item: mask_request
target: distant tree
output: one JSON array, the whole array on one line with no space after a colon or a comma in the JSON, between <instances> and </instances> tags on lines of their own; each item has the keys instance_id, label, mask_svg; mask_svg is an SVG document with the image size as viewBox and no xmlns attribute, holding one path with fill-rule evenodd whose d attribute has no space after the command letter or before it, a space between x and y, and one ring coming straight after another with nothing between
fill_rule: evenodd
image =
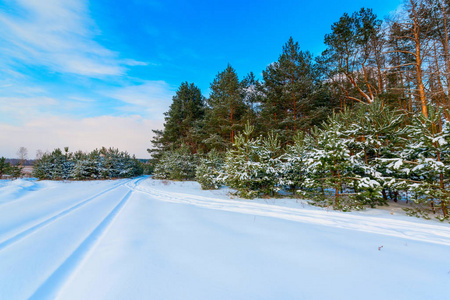
<instances>
[{"instance_id":1,"label":"distant tree","mask_svg":"<svg viewBox=\"0 0 450 300\"><path fill-rule=\"evenodd\" d=\"M56 149L50 153L44 153L43 156L34 162L33 176L39 179L62 180L73 179L77 180L96 179L128 178L143 174L142 164L134 156L130 156L127 152L121 152L117 149L111 148L108 149L104 147L100 149L96 149L89 153L84 153L80 151L73 153L69 151L68 147L64 147L64 152L59 149Z\"/></svg>"},{"instance_id":2,"label":"distant tree","mask_svg":"<svg viewBox=\"0 0 450 300\"><path fill-rule=\"evenodd\" d=\"M27 148L26 148L22 146L22 147L19 148L17 152L17 155L20 160L20 164L23 165L24 161L26 160L28 156L28 152Z\"/></svg>"},{"instance_id":3,"label":"distant tree","mask_svg":"<svg viewBox=\"0 0 450 300\"><path fill-rule=\"evenodd\" d=\"M4 175L9 173L10 167L10 163L6 161L5 157L1 157L0 160L0 178Z\"/></svg>"},{"instance_id":4,"label":"distant tree","mask_svg":"<svg viewBox=\"0 0 450 300\"><path fill-rule=\"evenodd\" d=\"M43 158L41 157L45 154L44 153L41 149L37 149L39 150L36 150L36 159L38 159Z\"/></svg>"},{"instance_id":5,"label":"distant tree","mask_svg":"<svg viewBox=\"0 0 450 300\"><path fill-rule=\"evenodd\" d=\"M21 176L22 174L22 167L18 165L12 165L8 162L5 161L7 160L3 157L1 157L0 160L0 179L1 179L3 175L8 175L12 177L13 178L17 178Z\"/></svg>"}]
</instances>

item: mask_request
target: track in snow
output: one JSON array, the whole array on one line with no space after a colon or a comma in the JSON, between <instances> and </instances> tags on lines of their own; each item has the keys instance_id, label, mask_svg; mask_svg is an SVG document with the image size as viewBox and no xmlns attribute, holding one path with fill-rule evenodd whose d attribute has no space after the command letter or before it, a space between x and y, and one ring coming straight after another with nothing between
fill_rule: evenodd
<instances>
[{"instance_id":1,"label":"track in snow","mask_svg":"<svg viewBox=\"0 0 450 300\"><path fill-rule=\"evenodd\" d=\"M23 193L4 210L0 209L3 241L0 241L0 299L187 299L281 299L415 299L439 299L448 286L449 262L447 254L450 243L450 228L445 224L419 221L414 218L391 216L387 213L379 216L328 211L307 206L303 208L261 203L254 201L228 199L224 196L201 191L195 183L175 183L171 186L141 177L112 186L111 182L64 184L47 182L53 189L39 189L31 193ZM431 292L428 288L432 282L434 288ZM322 285L327 281L327 289Z\"/></svg>"},{"instance_id":2,"label":"track in snow","mask_svg":"<svg viewBox=\"0 0 450 300\"><path fill-rule=\"evenodd\" d=\"M131 180L117 185L116 185L103 191L98 193L93 196L86 199L66 209L61 211L50 217L30 227L29 228L18 233L13 236L6 239L0 243L0 251L5 248L18 241L28 236L38 230L52 223L58 219L70 213L92 201L97 199L101 196L113 190L130 182Z\"/></svg>"},{"instance_id":3,"label":"track in snow","mask_svg":"<svg viewBox=\"0 0 450 300\"><path fill-rule=\"evenodd\" d=\"M115 218L120 212L129 199L133 191L129 191L113 209L101 222L84 240L72 253L33 294L29 299L53 299L56 297L59 290L70 277L71 275L89 254L99 241Z\"/></svg>"},{"instance_id":4,"label":"track in snow","mask_svg":"<svg viewBox=\"0 0 450 300\"><path fill-rule=\"evenodd\" d=\"M27 299L31 297L35 299L54 299L59 290L72 274L95 247L104 234L133 194L129 184L136 184L146 177L131 179L107 188L65 209L59 211L0 242L0 299ZM36 191L37 197L48 195L48 191ZM63 191L60 199L66 199ZM20 196L16 201L21 201ZM95 189L95 185L89 187ZM20 218L20 215L14 217Z\"/></svg>"},{"instance_id":5,"label":"track in snow","mask_svg":"<svg viewBox=\"0 0 450 300\"><path fill-rule=\"evenodd\" d=\"M299 209L260 203L227 199L225 200L217 198L173 192L169 192L150 187L149 185L134 185L132 188L136 191L144 193L149 195L153 198L162 201L176 203L188 204L210 209L227 211L260 216L271 217L309 224L321 225L391 236L445 245L450 246L450 227L445 224L422 224L418 227L416 222L411 221L397 220L389 218L368 216L360 216L347 213L323 210Z\"/></svg>"}]
</instances>

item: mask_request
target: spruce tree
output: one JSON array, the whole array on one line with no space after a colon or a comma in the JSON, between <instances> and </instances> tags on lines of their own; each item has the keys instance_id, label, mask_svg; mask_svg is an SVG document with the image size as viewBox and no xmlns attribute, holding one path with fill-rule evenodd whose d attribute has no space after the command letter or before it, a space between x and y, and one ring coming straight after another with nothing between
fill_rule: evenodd
<instances>
[{"instance_id":1,"label":"spruce tree","mask_svg":"<svg viewBox=\"0 0 450 300\"><path fill-rule=\"evenodd\" d=\"M218 152L213 149L205 156L200 159L199 167L197 167L195 177L196 181L200 183L202 189L206 190L211 189L218 189L223 183L221 179L220 179L223 174L224 162L224 158L222 154Z\"/></svg>"},{"instance_id":2,"label":"spruce tree","mask_svg":"<svg viewBox=\"0 0 450 300\"><path fill-rule=\"evenodd\" d=\"M259 195L261 191L263 177L262 176L262 167L260 162L261 138L252 138L254 127L249 124L247 124L242 132L237 135L233 147L228 150L226 154L223 181L230 187L237 190L238 195L245 198L253 198Z\"/></svg>"},{"instance_id":3,"label":"spruce tree","mask_svg":"<svg viewBox=\"0 0 450 300\"><path fill-rule=\"evenodd\" d=\"M174 150L169 150L164 152L160 159L155 166L154 173L154 178L159 179L184 180L191 180L195 178L196 170L198 163L198 156L192 154L187 146L183 145L179 148Z\"/></svg>"},{"instance_id":4,"label":"spruce tree","mask_svg":"<svg viewBox=\"0 0 450 300\"><path fill-rule=\"evenodd\" d=\"M392 167L399 171L406 173L407 177L404 181L407 191L414 195L413 200L417 206L410 211L413 215L418 213L427 218L430 213L440 220L450 219L449 213L450 195L448 184L450 172L449 162L450 158L450 130L448 125L448 121L443 120L443 110L428 106L428 117L422 114L414 115L412 124L408 128L408 139L402 154L402 160Z\"/></svg>"},{"instance_id":5,"label":"spruce tree","mask_svg":"<svg viewBox=\"0 0 450 300\"><path fill-rule=\"evenodd\" d=\"M6 161L5 157L1 157L0 160L0 177L1 179L3 175L5 175L9 174L10 168L10 164L7 162Z\"/></svg>"},{"instance_id":6,"label":"spruce tree","mask_svg":"<svg viewBox=\"0 0 450 300\"><path fill-rule=\"evenodd\" d=\"M309 156L314 146L314 141L311 135L300 131L293 137L293 144L287 146L285 152L282 156L282 169L283 169L281 181L286 190L290 190L295 195L306 195L304 190L305 182L308 178L308 168L306 167L307 159L311 159Z\"/></svg>"}]
</instances>

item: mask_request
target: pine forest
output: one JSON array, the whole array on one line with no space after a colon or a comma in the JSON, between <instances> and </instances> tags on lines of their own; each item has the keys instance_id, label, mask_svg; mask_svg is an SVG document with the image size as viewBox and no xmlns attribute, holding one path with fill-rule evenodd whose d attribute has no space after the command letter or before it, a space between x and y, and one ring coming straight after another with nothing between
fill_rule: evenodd
<instances>
[{"instance_id":1,"label":"pine forest","mask_svg":"<svg viewBox=\"0 0 450 300\"><path fill-rule=\"evenodd\" d=\"M332 25L324 40L327 49L315 57L291 37L283 46L279 57L264 69L260 78L251 73L241 77L230 64L212 80L209 97L205 97L194 83L182 82L165 117L164 130L154 130L151 152L154 178L198 181L204 189L215 189L225 185L234 189L240 197L298 197L311 200L316 205L346 211L386 205L393 202L406 203L405 210L411 215L449 221L450 189L450 54L449 50L450 2L445 0L409 0L394 14L382 19L366 7L352 13L346 13Z\"/></svg>"}]
</instances>

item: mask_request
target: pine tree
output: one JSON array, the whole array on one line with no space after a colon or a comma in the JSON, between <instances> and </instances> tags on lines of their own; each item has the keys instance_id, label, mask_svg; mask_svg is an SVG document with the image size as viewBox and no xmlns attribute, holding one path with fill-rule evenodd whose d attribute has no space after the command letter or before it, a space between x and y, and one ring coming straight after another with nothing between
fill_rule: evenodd
<instances>
[{"instance_id":1,"label":"pine tree","mask_svg":"<svg viewBox=\"0 0 450 300\"><path fill-rule=\"evenodd\" d=\"M260 107L264 97L263 89L262 85L251 71L241 82L244 98L244 103L247 110L242 118L245 122L249 121L251 125L255 127L255 134L262 132L267 130L267 127L262 125L263 121L259 117Z\"/></svg>"},{"instance_id":2,"label":"pine tree","mask_svg":"<svg viewBox=\"0 0 450 300\"><path fill-rule=\"evenodd\" d=\"M1 157L0 160L0 177L1 179L3 175L5 175L9 174L10 166L11 165L7 162L6 161L5 157Z\"/></svg>"},{"instance_id":3,"label":"pine tree","mask_svg":"<svg viewBox=\"0 0 450 300\"><path fill-rule=\"evenodd\" d=\"M306 159L305 164L309 174L308 179L305 184L306 188L317 192L315 198L320 202L327 199L326 205L332 205L336 209L341 208L346 209L347 204L343 204L341 200L345 184L349 182L348 178L351 173L352 160L348 146L349 140L342 135L343 125L339 122L335 120L336 116L332 116L323 126L321 130L317 129L312 132L316 142L315 146L308 155L308 159ZM328 194L335 196L332 202L328 203Z\"/></svg>"},{"instance_id":4,"label":"pine tree","mask_svg":"<svg viewBox=\"0 0 450 300\"><path fill-rule=\"evenodd\" d=\"M293 144L287 146L285 152L282 156L282 169L283 169L281 182L287 190L291 190L294 195L298 195L297 194L306 196L304 189L305 185L304 184L308 177L308 169L305 165L314 146L314 141L311 135L300 131L293 137Z\"/></svg>"},{"instance_id":5,"label":"pine tree","mask_svg":"<svg viewBox=\"0 0 450 300\"><path fill-rule=\"evenodd\" d=\"M204 99L199 88L192 83L183 82L173 98L173 102L170 107L168 112L165 114L164 135L164 139L168 142L170 147L174 149L183 144L189 145L193 152L196 152L198 147L198 141L195 141L192 136L192 131L196 121L203 118L204 112Z\"/></svg>"},{"instance_id":6,"label":"pine tree","mask_svg":"<svg viewBox=\"0 0 450 300\"><path fill-rule=\"evenodd\" d=\"M263 71L264 85L263 90L265 94L263 105L263 114L265 119L270 122L270 127L274 132L279 134L283 141L292 141L292 137L294 132L299 129L304 129L309 123L309 111L311 104L312 96L318 76L314 67L311 53L307 51L301 51L298 42L293 42L292 36L287 43L283 46L283 51L278 60L270 65Z\"/></svg>"},{"instance_id":7,"label":"pine tree","mask_svg":"<svg viewBox=\"0 0 450 300\"><path fill-rule=\"evenodd\" d=\"M196 181L200 183L202 189L206 190L213 189L218 189L223 183L221 179L221 175L223 175L224 161L223 155L213 149L204 157L200 158L200 163L196 170L196 174L195 177Z\"/></svg>"},{"instance_id":8,"label":"pine tree","mask_svg":"<svg viewBox=\"0 0 450 300\"><path fill-rule=\"evenodd\" d=\"M17 165L11 165L9 169L9 176L10 174L12 178L18 178L22 176L22 172L23 168L20 164L15 164Z\"/></svg>"},{"instance_id":9,"label":"pine tree","mask_svg":"<svg viewBox=\"0 0 450 300\"><path fill-rule=\"evenodd\" d=\"M246 198L253 198L262 195L266 195L275 196L280 189L280 181L283 170L281 167L281 157L282 151L279 139L275 134L271 133L265 138L260 137L256 138L251 138L255 128L248 123L243 132L238 134L231 149L227 151L223 178L225 183L237 190L239 195Z\"/></svg>"},{"instance_id":10,"label":"pine tree","mask_svg":"<svg viewBox=\"0 0 450 300\"><path fill-rule=\"evenodd\" d=\"M96 149L89 153L84 153L80 151L73 153L69 152L66 146L64 155L60 149L56 149L51 153L46 153L34 163L33 176L41 179L62 180L73 179L77 180L100 179L125 178L141 175L143 171L141 164L134 156L132 157L126 152L121 152L117 149L109 148Z\"/></svg>"},{"instance_id":11,"label":"pine tree","mask_svg":"<svg viewBox=\"0 0 450 300\"><path fill-rule=\"evenodd\" d=\"M247 110L244 100L244 93L236 71L229 64L226 69L218 74L211 85L211 92L210 97L206 100L207 104L207 108L205 118L205 130L207 137L203 142L210 147L220 151L226 150L234 141L236 132L242 128L242 119Z\"/></svg>"},{"instance_id":12,"label":"pine tree","mask_svg":"<svg viewBox=\"0 0 450 300\"><path fill-rule=\"evenodd\" d=\"M195 174L198 163L198 159L197 155L193 155L188 148L184 144L180 148L170 151L165 151L158 162L155 166L154 173L154 178L159 179L184 180L191 180L195 178Z\"/></svg>"},{"instance_id":13,"label":"pine tree","mask_svg":"<svg viewBox=\"0 0 450 300\"><path fill-rule=\"evenodd\" d=\"M261 165L261 189L264 195L275 196L282 188L284 184L282 180L282 176L285 171L283 167L282 157L283 151L280 140L277 135L272 132L265 137L261 139L261 146L258 152L259 156L259 160Z\"/></svg>"},{"instance_id":14,"label":"pine tree","mask_svg":"<svg viewBox=\"0 0 450 300\"><path fill-rule=\"evenodd\" d=\"M414 115L412 124L408 128L408 139L402 154L402 160L392 167L398 170L402 166L401 171L406 173L407 177L404 181L408 191L414 195L413 201L417 206L410 211L413 214L420 213L426 218L430 212L437 218L441 220L450 219L449 213L450 195L448 187L448 181L450 177L450 168L448 163L450 158L450 133L448 121L443 121L443 110L427 106L428 118L422 114Z\"/></svg>"},{"instance_id":15,"label":"pine tree","mask_svg":"<svg viewBox=\"0 0 450 300\"><path fill-rule=\"evenodd\" d=\"M346 99L359 102L368 103L374 102L378 95L383 92L382 79L381 71L382 67L379 55L380 55L384 42L381 32L381 23L371 9L363 9L350 15L345 12L338 22L333 23L331 28L332 32L324 37L327 48L322 55L328 59L324 60L329 64L329 79L334 82L344 95ZM378 70L378 76L374 71Z\"/></svg>"},{"instance_id":16,"label":"pine tree","mask_svg":"<svg viewBox=\"0 0 450 300\"><path fill-rule=\"evenodd\" d=\"M164 130L153 130L155 135L152 141L153 149L147 149L154 159L161 157L163 151L170 149L175 149L179 147L183 144L187 145L192 153L196 153L199 149L201 142L200 138L196 134L196 127L200 125L204 115L204 99L199 88L192 83L183 82L178 89L168 112L165 113L165 117Z\"/></svg>"},{"instance_id":17,"label":"pine tree","mask_svg":"<svg viewBox=\"0 0 450 300\"><path fill-rule=\"evenodd\" d=\"M242 132L237 135L232 148L228 150L226 154L223 180L230 187L237 190L238 194L239 195L245 198L253 198L259 195L261 191L262 182L261 171L261 165L259 159L259 152L261 148L261 143L260 138L252 138L252 134L254 130L253 126L247 124Z\"/></svg>"},{"instance_id":18,"label":"pine tree","mask_svg":"<svg viewBox=\"0 0 450 300\"><path fill-rule=\"evenodd\" d=\"M7 160L3 157L1 157L0 160L0 179L1 179L3 175L8 175L12 178L18 178L22 175L22 171L23 167L22 166L18 164L16 165L12 165L8 162L5 161Z\"/></svg>"}]
</instances>

